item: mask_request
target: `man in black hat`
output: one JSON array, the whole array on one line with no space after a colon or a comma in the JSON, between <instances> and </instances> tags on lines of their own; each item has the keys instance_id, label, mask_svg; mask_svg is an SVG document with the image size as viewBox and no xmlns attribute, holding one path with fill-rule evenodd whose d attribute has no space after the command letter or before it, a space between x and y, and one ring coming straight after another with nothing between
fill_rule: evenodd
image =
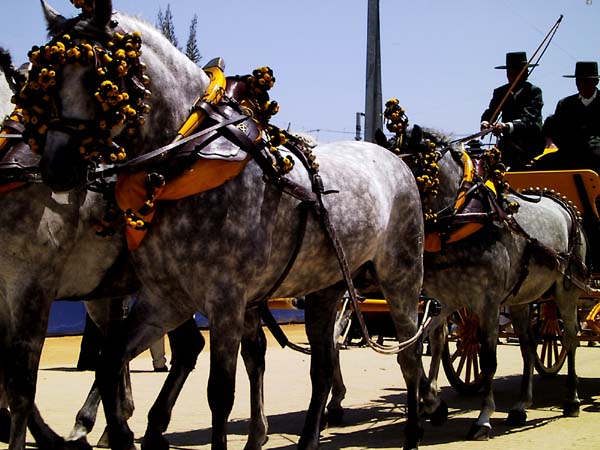
<instances>
[{"instance_id":1,"label":"man in black hat","mask_svg":"<svg viewBox=\"0 0 600 450\"><path fill-rule=\"evenodd\" d=\"M540 163L543 168L558 169L592 169L600 173L600 95L597 88L599 79L597 62L582 61L576 63L575 75L563 75L567 78L575 78L578 93L571 95L560 100L556 107L555 113L547 118L543 127L543 132L547 139L546 147L558 147L557 151L541 159Z\"/></svg>"},{"instance_id":2,"label":"man in black hat","mask_svg":"<svg viewBox=\"0 0 600 450\"><path fill-rule=\"evenodd\" d=\"M488 107L483 113L481 119L481 130L491 129L494 134L499 137L498 146L502 153L502 162L512 170L524 170L532 159L543 151L544 145L544 139L541 132L542 126L542 113L543 101L541 89L527 81L530 68L537 64L528 64L526 52L511 52L506 54L506 65L494 67L500 69L506 69L508 83L494 90L493 95Z\"/></svg>"},{"instance_id":3,"label":"man in black hat","mask_svg":"<svg viewBox=\"0 0 600 450\"><path fill-rule=\"evenodd\" d=\"M541 158L534 168L547 169L592 169L600 174L600 96L597 87L599 81L597 61L581 61L576 63L574 75L563 75L567 78L575 78L578 93L569 96L559 100L554 114L548 117L544 123L543 132L547 138L546 147L557 147L557 151ZM584 210L582 224L586 233L591 250L592 265L594 269L600 268L600 223L595 215L588 214Z\"/></svg>"}]
</instances>

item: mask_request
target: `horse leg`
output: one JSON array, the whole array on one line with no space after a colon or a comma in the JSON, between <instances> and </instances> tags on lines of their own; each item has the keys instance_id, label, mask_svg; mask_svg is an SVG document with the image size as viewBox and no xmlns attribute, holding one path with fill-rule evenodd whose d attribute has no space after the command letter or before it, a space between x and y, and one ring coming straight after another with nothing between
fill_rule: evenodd
<instances>
[{"instance_id":1,"label":"horse leg","mask_svg":"<svg viewBox=\"0 0 600 450\"><path fill-rule=\"evenodd\" d=\"M8 443L10 437L11 419L9 409L1 406L0 411L0 442Z\"/></svg>"},{"instance_id":2,"label":"horse leg","mask_svg":"<svg viewBox=\"0 0 600 450\"><path fill-rule=\"evenodd\" d=\"M235 378L238 354L244 328L244 311L238 314L234 308L227 317L210 317L210 367L208 385L208 400L212 415L212 429L211 450L227 450L227 422L234 402Z\"/></svg>"},{"instance_id":3,"label":"horse leg","mask_svg":"<svg viewBox=\"0 0 600 450\"><path fill-rule=\"evenodd\" d=\"M168 334L172 357L171 362L171 369L156 400L148 413L148 425L142 443L142 450L165 450L169 448L169 444L163 435L167 428L171 418L172 410L184 384L196 364L198 356L204 347L205 341L197 326L196 321L192 318Z\"/></svg>"},{"instance_id":4,"label":"horse leg","mask_svg":"<svg viewBox=\"0 0 600 450\"><path fill-rule=\"evenodd\" d=\"M34 410L34 402L39 364L43 342L45 338L51 302L47 300L40 287L35 284L25 284L19 294L20 301L14 300L15 308L13 312L13 317L22 319L13 321L12 325L6 324L8 328L4 331L10 335L2 340L7 342L2 362L4 366L4 386L7 396L11 418L9 445L9 450L24 450L25 444L28 418ZM37 314L32 315L26 308L34 308Z\"/></svg>"},{"instance_id":5,"label":"horse leg","mask_svg":"<svg viewBox=\"0 0 600 450\"><path fill-rule=\"evenodd\" d=\"M161 312L154 309L152 303L139 301L134 304L128 316L122 321L111 321L107 330L105 344L100 355L100 359L96 373L96 381L101 395L107 426L110 447L114 450L128 450L135 449L133 441L134 436L127 423L127 414L120 408L121 402L119 383L122 378L128 362L165 334L164 328L152 325L148 317L160 316ZM182 312L176 317L171 317L172 320L180 319L182 324L190 317Z\"/></svg>"},{"instance_id":6,"label":"horse leg","mask_svg":"<svg viewBox=\"0 0 600 450\"><path fill-rule=\"evenodd\" d=\"M66 441L52 430L44 421L36 406L34 405L33 410L28 419L28 427L36 442L37 448L40 450L92 450L92 448L85 440L79 441Z\"/></svg>"},{"instance_id":7,"label":"horse leg","mask_svg":"<svg viewBox=\"0 0 600 450\"><path fill-rule=\"evenodd\" d=\"M400 367L407 388L407 416L405 428L405 438L403 449L408 450L417 449L423 434L423 427L419 412L420 388L422 384L430 385L425 376L422 361L422 344L418 343L409 347L397 354L397 361ZM392 307L391 312L397 332L399 341L403 341L415 335L417 330L417 311L415 306L414 318L409 318L396 307ZM423 403L424 413L430 411L434 413L438 408L434 394L430 387L424 385L423 393L429 390Z\"/></svg>"},{"instance_id":8,"label":"horse leg","mask_svg":"<svg viewBox=\"0 0 600 450\"><path fill-rule=\"evenodd\" d=\"M478 311L478 316L480 320L480 361L482 381L483 398L480 413L478 417L471 427L467 435L467 439L472 440L485 440L489 439L491 428L490 420L496 408L492 386L497 366L497 351L499 311L498 307L494 307L487 310L482 310ZM489 303L484 302L484 304L493 304Z\"/></svg>"},{"instance_id":9,"label":"horse leg","mask_svg":"<svg viewBox=\"0 0 600 450\"><path fill-rule=\"evenodd\" d=\"M580 292L572 287L566 287L561 283L557 283L556 300L563 322L564 330L562 344L567 352L567 392L563 407L563 415L567 417L578 417L580 410L580 400L578 396L578 378L576 373L575 360L576 351L579 344L577 335L578 331L577 304L579 298Z\"/></svg>"},{"instance_id":10,"label":"horse leg","mask_svg":"<svg viewBox=\"0 0 600 450\"><path fill-rule=\"evenodd\" d=\"M101 398L96 382L94 382L83 405L76 415L76 422L67 439L69 441L82 441L87 440L87 436L92 430L96 420L98 407L99 407Z\"/></svg>"},{"instance_id":11,"label":"horse leg","mask_svg":"<svg viewBox=\"0 0 600 450\"><path fill-rule=\"evenodd\" d=\"M578 397L578 379L575 368L575 357L576 345L570 348L567 352L567 371L567 395L563 407L563 415L566 417L579 417L581 400Z\"/></svg>"},{"instance_id":12,"label":"horse leg","mask_svg":"<svg viewBox=\"0 0 600 450\"><path fill-rule=\"evenodd\" d=\"M104 336L111 321L122 321L129 301L129 297L120 297L118 298L112 298L105 301L88 301L84 302L89 315L95 324L97 324L103 336ZM96 421L98 408L101 400L100 393L95 382L94 382L83 405L77 414L75 423L66 441L79 441L86 442L86 437L92 430ZM127 366L123 374L119 391L121 398L121 407L127 421L133 414L134 408L129 369ZM97 446L104 447L108 447L108 436L106 428L98 441ZM97 364L97 360L92 363Z\"/></svg>"},{"instance_id":13,"label":"horse leg","mask_svg":"<svg viewBox=\"0 0 600 450\"><path fill-rule=\"evenodd\" d=\"M333 364L334 365L331 394L331 398L327 406L327 423L331 425L341 425L343 420L344 410L342 406L342 402L345 397L347 391L345 386L341 369L340 358L340 351L345 344L340 339L344 334L344 342L347 338L346 334L351 324L353 314L352 310L347 310L342 313L336 313L336 321L334 329L334 343L335 347Z\"/></svg>"},{"instance_id":14,"label":"horse leg","mask_svg":"<svg viewBox=\"0 0 600 450\"><path fill-rule=\"evenodd\" d=\"M521 382L520 395L519 399L510 409L506 421L509 426L521 426L525 424L527 419L527 409L532 405L532 392L534 361L536 349L536 344L530 322L530 304L525 305L515 305L510 308L510 315L513 328L519 339L519 344L523 362L523 372Z\"/></svg>"},{"instance_id":15,"label":"horse leg","mask_svg":"<svg viewBox=\"0 0 600 450\"><path fill-rule=\"evenodd\" d=\"M431 388L437 393L438 391L438 379L442 356L447 334L446 321L442 319L437 326L435 322L432 323L428 337L429 337L429 347L431 351L431 359L429 371L429 379L431 384Z\"/></svg>"},{"instance_id":16,"label":"horse leg","mask_svg":"<svg viewBox=\"0 0 600 450\"><path fill-rule=\"evenodd\" d=\"M419 394L421 398L423 410L422 414L424 418L429 419L432 425L436 426L440 426L447 420L448 414L448 408L446 403L438 397L439 393L437 382L439 374L439 370L447 332L445 320L437 316L432 322L430 331L428 335L429 341L429 348L431 352L431 359L428 377L422 377L419 388Z\"/></svg>"},{"instance_id":17,"label":"horse leg","mask_svg":"<svg viewBox=\"0 0 600 450\"><path fill-rule=\"evenodd\" d=\"M10 413L8 407L8 402L4 388L4 384L2 370L0 367L0 442L9 443L11 420Z\"/></svg>"},{"instance_id":18,"label":"horse leg","mask_svg":"<svg viewBox=\"0 0 600 450\"><path fill-rule=\"evenodd\" d=\"M334 354L333 334L337 307L344 290L335 286L306 296L305 323L306 331L311 350L311 358L310 373L312 388L311 398L298 446L298 450L316 450L319 446L319 438L326 401L332 385Z\"/></svg>"},{"instance_id":19,"label":"horse leg","mask_svg":"<svg viewBox=\"0 0 600 450\"><path fill-rule=\"evenodd\" d=\"M264 380L266 345L266 338L260 320L260 316L257 309L251 309L246 312L245 329L241 344L241 353L249 379L250 385L250 398L251 414L248 438L244 450L260 450L267 440L268 424L266 416L264 412Z\"/></svg>"},{"instance_id":20,"label":"horse leg","mask_svg":"<svg viewBox=\"0 0 600 450\"><path fill-rule=\"evenodd\" d=\"M327 406L327 423L331 425L340 425L343 419L344 411L341 403L345 397L347 391L344 382L341 369L340 358L340 348L337 344L333 355L334 358L333 363L334 368L333 373L331 394L331 398Z\"/></svg>"}]
</instances>

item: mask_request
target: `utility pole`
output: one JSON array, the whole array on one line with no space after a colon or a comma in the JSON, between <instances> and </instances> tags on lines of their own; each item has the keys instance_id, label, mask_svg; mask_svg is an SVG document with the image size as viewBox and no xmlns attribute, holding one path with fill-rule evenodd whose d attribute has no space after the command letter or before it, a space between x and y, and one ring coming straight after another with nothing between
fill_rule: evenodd
<instances>
[{"instance_id":1,"label":"utility pole","mask_svg":"<svg viewBox=\"0 0 600 450\"><path fill-rule=\"evenodd\" d=\"M382 126L382 103L381 80L380 32L379 11L379 0L368 0L367 31L366 79L364 140L370 142L375 142L375 131Z\"/></svg>"}]
</instances>

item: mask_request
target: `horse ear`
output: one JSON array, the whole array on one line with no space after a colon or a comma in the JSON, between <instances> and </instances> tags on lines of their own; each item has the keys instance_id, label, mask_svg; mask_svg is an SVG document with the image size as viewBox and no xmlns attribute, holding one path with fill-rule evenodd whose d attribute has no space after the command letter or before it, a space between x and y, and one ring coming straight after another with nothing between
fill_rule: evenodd
<instances>
[{"instance_id":1,"label":"horse ear","mask_svg":"<svg viewBox=\"0 0 600 450\"><path fill-rule=\"evenodd\" d=\"M383 147L388 148L389 144L387 139L383 131L379 128L377 128L375 132L375 143Z\"/></svg>"},{"instance_id":2,"label":"horse ear","mask_svg":"<svg viewBox=\"0 0 600 450\"><path fill-rule=\"evenodd\" d=\"M93 12L93 21L95 25L99 27L104 28L109 24L113 13L112 0L95 0L93 4L94 5Z\"/></svg>"},{"instance_id":3,"label":"horse ear","mask_svg":"<svg viewBox=\"0 0 600 450\"><path fill-rule=\"evenodd\" d=\"M67 21L67 19L58 12L44 0L40 0L46 23L47 30L50 35L54 36L58 34L64 27Z\"/></svg>"},{"instance_id":4,"label":"horse ear","mask_svg":"<svg viewBox=\"0 0 600 450\"><path fill-rule=\"evenodd\" d=\"M411 149L415 148L416 146L420 144L423 138L423 131L421 127L417 125L414 125L410 135L409 143L408 144Z\"/></svg>"}]
</instances>

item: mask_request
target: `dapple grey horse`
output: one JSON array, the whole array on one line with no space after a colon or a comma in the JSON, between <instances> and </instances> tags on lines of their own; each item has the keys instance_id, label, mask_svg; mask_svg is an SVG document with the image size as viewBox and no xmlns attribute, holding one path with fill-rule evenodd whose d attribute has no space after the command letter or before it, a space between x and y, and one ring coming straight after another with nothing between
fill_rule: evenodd
<instances>
[{"instance_id":1,"label":"dapple grey horse","mask_svg":"<svg viewBox=\"0 0 600 450\"><path fill-rule=\"evenodd\" d=\"M9 390L13 398L13 437L9 439L11 417L8 411L8 402L1 388L0 437L11 444L11 448L23 448L25 436L25 419L29 416L28 425L39 447L44 449L89 448L86 437L94 425L100 400L95 383L76 418L76 422L66 442L46 426L32 402L36 384L34 368L39 360L40 343L43 342L51 299L54 295L73 296L73 285L82 294L97 283L97 274L93 272L91 281L86 278L90 272L82 269L87 266L85 261L79 262L79 258L87 259L85 251L75 251L78 241L84 249L89 247L87 240L103 242L103 238L92 235L102 207L96 206L103 201L95 194L79 192L69 196L55 195L45 186L37 183L0 194L0 203L6 212L0 221L0 227L4 230L3 241L17 240L18 245L32 244L29 253L5 252L0 258L0 263L5 269L0 276L0 283L3 303L2 330L6 335L2 342L2 354L11 355L13 343L19 343L30 350L26 353L20 348L19 354L28 356L28 363L17 367L7 365L7 379L27 380L15 385L9 382ZM203 336L197 332L195 322L191 319L169 333L172 355L172 367L160 395L151 412L164 432L169 419L175 396L195 364L197 356L204 345ZM86 309L99 327L105 331L110 321L122 318L123 300L115 296L135 293L139 284L126 261L126 256L122 252L115 265L103 275L102 283L84 296L88 299L110 297L110 301L85 301ZM249 439L262 441L266 432L266 419L262 410L262 377L264 356L254 356L256 346L264 346L265 338L257 311L249 310L246 315L246 330L242 345L242 353L249 375L253 400L251 421L253 430L260 430L261 436ZM0 81L3 111L9 114L14 107L10 102L17 76L8 53L0 52ZM15 283L29 283L36 285L44 297L34 296L24 297L18 292L13 292ZM31 157L27 148L14 139L3 150L11 152L6 159L21 161L17 146ZM59 212L80 220L77 226L86 231L78 235L72 224L53 219L53 214ZM128 384L120 391L124 395L122 408L129 418L133 410L130 388ZM121 234L116 234L107 245L115 246L115 254L123 250ZM29 330L28 334L15 338L20 329ZM55 241L55 246L41 245L40 241ZM70 268L64 269L64 257L68 258ZM22 216L31 218L31 223L18 220ZM88 201L81 205L78 199L87 197ZM61 275L61 270L66 270L69 275ZM96 207L94 214L88 212ZM76 295L72 300L82 299ZM61 282L61 291L56 285ZM4 368L0 365L0 376Z\"/></svg>"},{"instance_id":2,"label":"dapple grey horse","mask_svg":"<svg viewBox=\"0 0 600 450\"><path fill-rule=\"evenodd\" d=\"M112 251L111 260L123 250L122 236L118 235L109 243L94 233L94 225L103 209L99 194L81 191L68 195L54 195L48 187L39 183L31 183L0 194L0 202L3 212L0 222L0 242L3 250L0 256L0 355L0 392L6 387L8 398L2 397L2 438L10 443L10 449L24 448L26 423L41 449L89 448L84 436L93 428L100 400L98 389L94 386L79 413L69 441L65 441L46 426L33 403L36 388L37 370L41 349L46 333L50 304L54 298L72 297L74 288L88 299L100 299L85 302L87 311L103 332L112 320L121 319L123 314L123 299L117 296L135 292L138 284L121 257L110 271L97 271L95 266L85 263L87 251L93 251L94 245L99 243L108 254ZM172 386L183 381L194 365L196 357L205 344L192 319L170 334L173 367L161 397L163 403L157 403L156 409L169 408L168 396ZM8 53L2 52L0 56L1 77L0 104L8 114L14 107L9 100L13 93L12 78L19 76L14 71ZM22 161L21 155L32 157L24 143L13 140L4 145L3 154L5 162ZM123 396L122 408L127 417L131 416L133 408L127 376L120 391ZM5 165L0 170L4 184Z\"/></svg>"},{"instance_id":3,"label":"dapple grey horse","mask_svg":"<svg viewBox=\"0 0 600 450\"><path fill-rule=\"evenodd\" d=\"M0 77L0 120L3 121L5 116L6 116L12 111L13 107L10 102L10 100L13 94L13 90L6 75L7 71L11 71L15 69L12 65L12 60L9 53L0 47L0 68L2 69L2 73ZM10 416L8 412L8 403L1 382L0 385L0 440L8 442L8 435L10 427Z\"/></svg>"},{"instance_id":4,"label":"dapple grey horse","mask_svg":"<svg viewBox=\"0 0 600 450\"><path fill-rule=\"evenodd\" d=\"M5 406L11 404L12 418L11 449L24 445L26 418L30 415L29 423L32 433L42 448L59 448L65 443L44 424L36 409L31 411L40 350L45 337L50 303L59 293L56 287L62 276L61 272L74 246L70 245L78 224L81 202L86 194L56 197L48 187L38 183L24 186L0 194L0 203L4 212L0 224L2 246L0 288L2 333L0 366L2 374L2 387L6 386L8 393ZM2 66L0 106L7 115L14 107L10 101L19 74L14 70L8 53L1 52ZM106 325L111 301L87 305L90 314L102 328ZM4 161L21 160L11 151L26 148L23 143L13 140L4 145L3 156L9 152ZM65 284L77 282L79 274L77 268L71 267L69 275L64 277ZM86 414L90 407L95 411L99 403L93 402L84 406L81 413ZM5 433L10 429L10 417L6 409L3 415L7 420ZM68 447L76 448L81 443L71 443Z\"/></svg>"},{"instance_id":5,"label":"dapple grey horse","mask_svg":"<svg viewBox=\"0 0 600 450\"><path fill-rule=\"evenodd\" d=\"M520 206L514 218L526 233L515 232L505 222L497 226L489 223L480 231L462 240L446 245L443 252L426 253L424 259L425 272L423 288L425 293L438 299L443 306L441 315L434 318L429 336L432 356L429 377L435 387L447 331L444 318L458 309L467 308L479 317L480 329L480 356L483 396L482 408L478 417L467 434L468 439L485 440L490 436L490 419L495 410L492 382L497 367L496 350L498 339L499 308L509 306L514 330L518 334L524 366L520 397L510 410L507 422L514 425L525 424L526 410L532 403L532 381L537 341L530 326L529 314L531 302L538 301L544 294L553 295L564 323L563 345L568 355L567 391L563 411L565 416L577 416L579 411L575 365L575 354L577 346L577 301L582 291L582 284L572 283L571 275L581 282L586 280L577 262L585 262L587 245L582 229L566 203L543 195L538 202L520 199L510 195L509 200L518 202ZM440 193L430 206L437 212L455 203L463 180L464 166L462 159L464 152L458 145L439 153ZM338 417L342 414L341 401L345 393L341 372L337 367L332 400L327 407ZM433 132L428 137L443 144L445 139L440 133ZM547 254L536 244L536 240L551 250ZM561 256L559 261L548 255L555 253Z\"/></svg>"},{"instance_id":6,"label":"dapple grey horse","mask_svg":"<svg viewBox=\"0 0 600 450\"><path fill-rule=\"evenodd\" d=\"M226 449L226 424L233 402L237 351L244 333L244 318L247 308L257 306L267 294L286 297L306 295L306 329L311 348L311 377L313 392L298 448L317 449L320 423L331 382L334 349L332 335L337 304L346 289L333 248L315 215L308 217L305 236L290 274L274 292L270 292L293 254L301 222L299 201L264 182L262 170L251 161L238 177L213 190L176 201L159 203L153 223L140 246L132 256L146 302L131 310L122 329L111 336L97 374L109 431L110 446L114 449L132 449L134 437L115 406L116 381L125 363L198 310L210 319L211 357L208 396L213 416L212 449ZM422 282L423 227L420 201L415 181L407 165L377 145L360 142L340 142L314 148L326 190L337 190L324 199L353 275L370 274L385 294L400 339L412 337L417 329L418 300ZM56 16L53 21L75 36L80 32L95 42L103 41L115 23L124 31L139 31L143 37L143 61L152 82L151 110L139 132L121 136L115 129L113 139L126 149L131 157L145 153L169 141L186 118L195 99L208 87L208 76L169 43L155 28L135 18L113 12L111 1L95 1L93 13L68 22ZM73 123L92 123L101 111L88 87L93 65L68 64L57 75L59 108L41 149L44 180L56 189L73 189L88 176L80 156L72 151L81 138L94 138L94 133L74 132ZM416 448L422 432L418 408L419 397L429 413L441 405L423 373L420 345L415 345L397 356L407 387L408 411L404 448ZM292 180L309 189L308 175L298 168L289 175ZM152 448L166 446L160 437L145 435L144 444ZM261 440L246 448L261 448ZM51 26L58 34L61 27Z\"/></svg>"}]
</instances>

